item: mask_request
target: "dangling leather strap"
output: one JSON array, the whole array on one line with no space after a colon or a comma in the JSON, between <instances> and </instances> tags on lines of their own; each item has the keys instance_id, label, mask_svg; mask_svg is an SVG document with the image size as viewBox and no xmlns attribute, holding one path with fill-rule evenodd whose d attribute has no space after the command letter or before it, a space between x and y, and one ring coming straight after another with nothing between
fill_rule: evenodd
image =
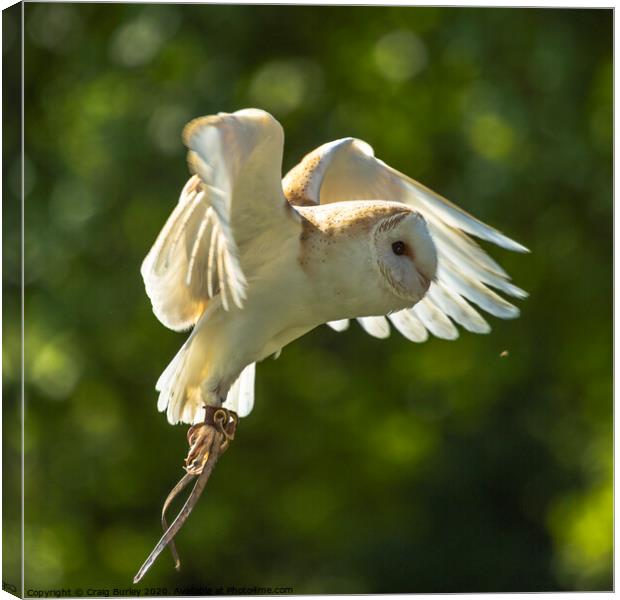
<instances>
[{"instance_id":1,"label":"dangling leather strap","mask_svg":"<svg viewBox=\"0 0 620 600\"><path fill-rule=\"evenodd\" d=\"M166 545L170 546L176 569L180 569L180 560L173 538L180 529L193 509L205 486L221 453L225 451L234 438L238 422L238 417L236 413L220 407L205 406L205 418L203 422L192 426L187 432L187 436L190 447L185 463L186 475L180 480L167 497L162 510L161 520L164 534L134 578L134 583L138 582L145 574ZM165 513L173 501L184 488L197 477L196 482L185 504L171 525L169 527L165 517Z\"/></svg>"}]
</instances>

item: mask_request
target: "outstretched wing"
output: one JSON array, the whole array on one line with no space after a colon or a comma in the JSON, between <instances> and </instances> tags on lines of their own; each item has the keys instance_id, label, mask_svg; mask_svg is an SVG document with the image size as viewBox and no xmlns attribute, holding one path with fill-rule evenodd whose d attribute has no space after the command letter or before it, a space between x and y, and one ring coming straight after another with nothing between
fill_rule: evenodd
<instances>
[{"instance_id":1,"label":"outstretched wing","mask_svg":"<svg viewBox=\"0 0 620 600\"><path fill-rule=\"evenodd\" d=\"M397 171L376 158L372 148L363 141L352 138L346 138L323 145L308 155L285 176L283 186L288 201L296 205L322 204L350 200L386 200L402 202L412 207L425 217L438 254L437 276L425 297L413 307L388 315L388 319L407 338L416 342L426 341L429 332L440 338L453 339L459 336L453 321L472 332L483 333L490 331L490 326L469 302L500 318L516 318L520 310L496 293L491 287L517 298L525 298L527 293L511 283L507 272L472 240L470 235L486 240L512 251L527 252L527 248L482 222L416 181ZM387 337L390 332L388 320L383 315L357 319L369 334L380 338ZM349 322L343 320L328 324L338 331L345 330Z\"/></svg>"},{"instance_id":2,"label":"outstretched wing","mask_svg":"<svg viewBox=\"0 0 620 600\"><path fill-rule=\"evenodd\" d=\"M180 199L142 265L141 272L156 315L163 324L172 329L179 330L190 328L203 313L210 298L219 295L225 310L234 305L242 307L252 263L245 260L253 240L267 231L277 252L280 240L294 234L299 226L283 194L281 183L281 169L284 134L279 123L268 113L253 108L229 114L223 113L194 120L185 127L182 138L189 149L188 160L190 168L194 173L183 189Z\"/></svg>"}]
</instances>

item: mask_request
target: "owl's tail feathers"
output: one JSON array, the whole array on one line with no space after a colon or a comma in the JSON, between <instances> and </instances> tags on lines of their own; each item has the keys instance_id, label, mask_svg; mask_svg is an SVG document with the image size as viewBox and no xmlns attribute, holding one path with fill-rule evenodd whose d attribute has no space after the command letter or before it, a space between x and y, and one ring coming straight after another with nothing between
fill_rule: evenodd
<instances>
[{"instance_id":1,"label":"owl's tail feathers","mask_svg":"<svg viewBox=\"0 0 620 600\"><path fill-rule=\"evenodd\" d=\"M200 383L195 381L194 369L190 368L192 335L190 337L160 376L156 385L156 389L159 393L157 408L161 412L166 411L168 420L172 425L180 422L191 424L200 423L204 418L203 406L206 400L203 396ZM254 402L255 363L250 363L241 373L228 392L224 407L237 413L239 417L245 417L251 412Z\"/></svg>"},{"instance_id":2,"label":"owl's tail feathers","mask_svg":"<svg viewBox=\"0 0 620 600\"><path fill-rule=\"evenodd\" d=\"M190 353L192 337L189 338L163 372L156 383L156 389L159 393L157 408L161 412L166 411L168 420L172 425L181 422L192 424L201 420L200 412L198 409L202 406L199 402L199 389L195 386L189 386L189 375L188 360Z\"/></svg>"},{"instance_id":3,"label":"owl's tail feathers","mask_svg":"<svg viewBox=\"0 0 620 600\"><path fill-rule=\"evenodd\" d=\"M230 389L228 393L226 401L223 405L224 408L236 412L239 417L245 417L249 415L253 408L254 404L255 370L256 363L252 363L246 366Z\"/></svg>"}]
</instances>

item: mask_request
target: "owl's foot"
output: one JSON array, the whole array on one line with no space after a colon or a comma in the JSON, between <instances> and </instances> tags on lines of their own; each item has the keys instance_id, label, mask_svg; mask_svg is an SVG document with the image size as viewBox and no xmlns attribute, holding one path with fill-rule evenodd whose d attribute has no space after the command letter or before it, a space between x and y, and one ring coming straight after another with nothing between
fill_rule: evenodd
<instances>
[{"instance_id":1,"label":"owl's foot","mask_svg":"<svg viewBox=\"0 0 620 600\"><path fill-rule=\"evenodd\" d=\"M201 423L193 425L187 432L187 437L190 448L184 467L189 475L199 475L204 468L215 439L215 435L219 432L223 437L223 441L220 446L220 453L226 450L230 443L234 438L238 421L236 413L223 408L211 406L205 406L205 420Z\"/></svg>"},{"instance_id":2,"label":"owl's foot","mask_svg":"<svg viewBox=\"0 0 620 600\"><path fill-rule=\"evenodd\" d=\"M205 406L205 421L192 426L188 431L189 452L184 462L186 473L169 494L163 506L161 520L163 528L165 532L134 578L134 583L138 583L154 562L166 545L170 546L176 569L180 569L180 559L173 539L188 518L203 491L219 457L228 447L230 443L234 438L238 421L236 413L220 407ZM178 495L196 476L196 482L187 500L179 513L169 527L165 515L170 505Z\"/></svg>"}]
</instances>

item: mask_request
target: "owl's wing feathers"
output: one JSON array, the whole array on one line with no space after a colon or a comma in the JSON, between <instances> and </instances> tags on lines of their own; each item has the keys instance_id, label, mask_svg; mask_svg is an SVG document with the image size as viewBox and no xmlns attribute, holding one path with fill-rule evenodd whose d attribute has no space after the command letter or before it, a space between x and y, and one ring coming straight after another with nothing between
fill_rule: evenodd
<instances>
[{"instance_id":1,"label":"owl's wing feathers","mask_svg":"<svg viewBox=\"0 0 620 600\"><path fill-rule=\"evenodd\" d=\"M372 148L363 141L352 138L346 138L323 145L308 155L284 178L283 186L290 203L297 204L321 204L350 200L382 200L398 201L408 204L424 216L438 252L438 267L437 276L424 299L413 307L387 316L393 325L407 338L416 342L424 342L430 333L444 339L454 339L459 335L453 321L472 332L483 333L490 331L489 325L468 301L472 302L488 312L500 318L513 318L518 316L520 310L493 291L491 287L517 298L524 298L528 294L511 283L506 271L468 236L475 236L512 251L527 252L527 248L482 222L416 181L397 171L376 158ZM365 330L376 337L386 337L389 333L389 325L384 317L367 317L358 320ZM328 324L336 330L341 331L347 327L346 320Z\"/></svg>"},{"instance_id":2,"label":"owl's wing feathers","mask_svg":"<svg viewBox=\"0 0 620 600\"><path fill-rule=\"evenodd\" d=\"M225 310L232 304L242 307L248 277L252 276L245 257L251 254L252 241L260 233L268 230L272 236L289 236L297 226L282 191L281 174L283 134L280 124L267 113L253 109L200 118L188 123L182 135L188 150L189 167L194 173L182 191L180 199L142 265L141 272L156 315L163 324L172 329L183 330L194 325L205 309L209 299L219 294Z\"/></svg>"}]
</instances>

